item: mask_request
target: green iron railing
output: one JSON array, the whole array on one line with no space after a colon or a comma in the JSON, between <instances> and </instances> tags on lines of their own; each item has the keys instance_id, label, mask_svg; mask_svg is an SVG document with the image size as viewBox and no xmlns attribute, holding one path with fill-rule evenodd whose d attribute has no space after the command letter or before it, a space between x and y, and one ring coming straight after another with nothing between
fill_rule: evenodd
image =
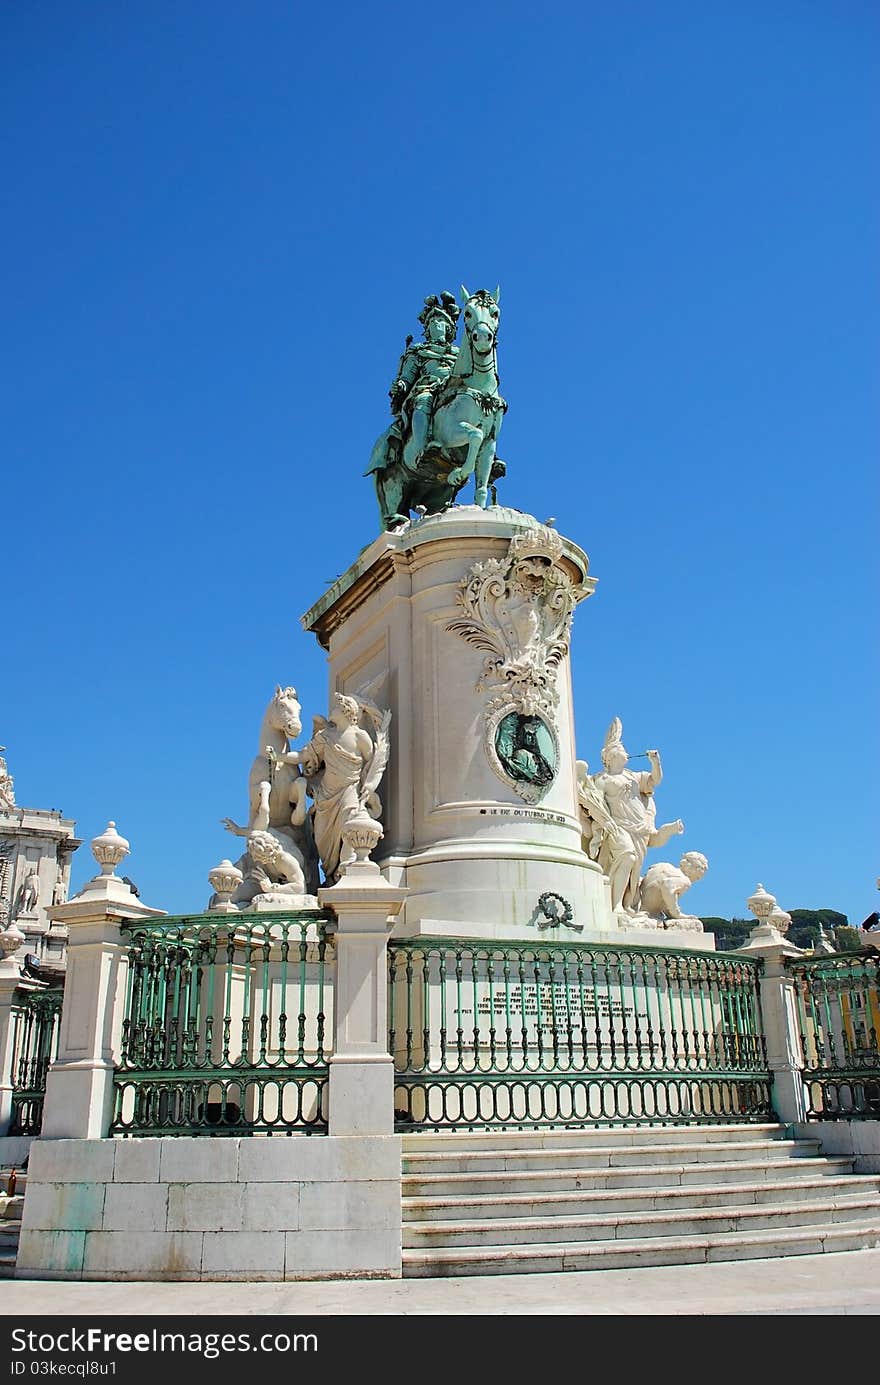
<instances>
[{"instance_id":1,"label":"green iron railing","mask_svg":"<svg viewBox=\"0 0 880 1385\"><path fill-rule=\"evenodd\" d=\"M786 967L794 983L807 1117L813 1120L880 1119L880 954L873 949L862 952L829 955L807 960L787 959Z\"/></svg>"},{"instance_id":2,"label":"green iron railing","mask_svg":"<svg viewBox=\"0 0 880 1385\"><path fill-rule=\"evenodd\" d=\"M644 1124L764 1120L771 1118L770 1081L759 999L760 961L714 954L590 944L475 943L459 939L422 938L391 943L389 950L389 1047L395 1061L395 1118L398 1129L639 1123Z\"/></svg>"},{"instance_id":3,"label":"green iron railing","mask_svg":"<svg viewBox=\"0 0 880 1385\"><path fill-rule=\"evenodd\" d=\"M50 1064L55 1061L58 1051L63 993L62 987L39 991L17 992L11 1008L13 1029L11 1073L13 1084L10 1135L39 1135L42 1123L47 1074Z\"/></svg>"},{"instance_id":4,"label":"green iron railing","mask_svg":"<svg viewBox=\"0 0 880 1385\"><path fill-rule=\"evenodd\" d=\"M315 910L286 914L248 913L171 918L130 927L129 965L121 1057L115 1076L115 1110L110 1133L129 1135L237 1135L253 1133L326 1133L328 1065L333 1030L331 1009L336 955L328 930L328 915Z\"/></svg>"}]
</instances>

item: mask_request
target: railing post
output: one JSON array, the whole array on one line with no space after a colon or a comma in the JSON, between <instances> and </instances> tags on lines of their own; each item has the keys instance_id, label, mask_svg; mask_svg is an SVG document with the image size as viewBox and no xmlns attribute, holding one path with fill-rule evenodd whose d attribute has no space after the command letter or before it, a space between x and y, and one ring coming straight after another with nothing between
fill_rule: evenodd
<instances>
[{"instance_id":1,"label":"railing post","mask_svg":"<svg viewBox=\"0 0 880 1385\"><path fill-rule=\"evenodd\" d=\"M68 925L67 968L58 1057L48 1072L41 1138L106 1138L112 1117L114 1065L119 1055L127 973L127 946L119 925L164 913L142 905L126 883L113 874L113 868L128 852L128 843L116 833L113 824L91 844L103 872L88 882L70 902L47 909L50 919Z\"/></svg>"},{"instance_id":2,"label":"railing post","mask_svg":"<svg viewBox=\"0 0 880 1385\"><path fill-rule=\"evenodd\" d=\"M394 1076L393 1060L388 1050L387 1021L387 943L394 920L406 896L407 890L390 886L373 861L363 859L349 865L338 884L318 891L320 906L332 908L336 916L335 1045L329 1065L329 1135L393 1135L394 1111L393 1098Z\"/></svg>"},{"instance_id":3,"label":"railing post","mask_svg":"<svg viewBox=\"0 0 880 1385\"><path fill-rule=\"evenodd\" d=\"M804 1121L806 1116L800 1037L794 981L785 969L785 958L804 955L800 949L787 942L777 925L787 929L791 917L777 908L775 899L759 885L756 894L749 899L748 906L759 922L745 946L739 951L753 957L759 956L764 962L760 984L760 996L769 1068L772 1076L771 1100L778 1119L786 1125Z\"/></svg>"},{"instance_id":4,"label":"railing post","mask_svg":"<svg viewBox=\"0 0 880 1385\"><path fill-rule=\"evenodd\" d=\"M20 986L27 988L27 983L23 983L19 965L9 956L0 961L0 1137L7 1136L11 1122L15 1081L13 1066L15 1055L15 1016L13 1008L15 995ZM39 988L31 983L34 990Z\"/></svg>"}]
</instances>

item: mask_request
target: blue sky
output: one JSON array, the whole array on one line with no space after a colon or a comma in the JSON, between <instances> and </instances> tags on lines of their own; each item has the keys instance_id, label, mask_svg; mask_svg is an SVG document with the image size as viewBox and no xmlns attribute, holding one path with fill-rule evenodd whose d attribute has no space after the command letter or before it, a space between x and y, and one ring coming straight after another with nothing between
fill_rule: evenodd
<instances>
[{"instance_id":1,"label":"blue sky","mask_svg":"<svg viewBox=\"0 0 880 1385\"><path fill-rule=\"evenodd\" d=\"M738 915L759 879L788 907L834 907L858 922L878 904L876 658L878 211L876 168L878 9L857 0L661 0L458 7L159 0L147 5L31 0L0 17L4 155L3 654L0 732L22 805L63 808L87 840L114 817L134 847L126 867L147 903L175 912L204 907L209 869L235 846L218 819L241 816L262 711L277 680L299 687L306 717L327 710L325 657L298 618L379 530L374 495L362 472L387 416L387 388L425 294L502 283L501 376L510 405L499 451L509 465L502 500L557 525L589 553L598 591L576 614L573 656L578 752L596 767L607 723L620 714L630 750L660 746L666 771L657 810L687 824L677 846L704 851L711 868L690 899L701 914ZM95 871L85 847L74 860L75 885Z\"/></svg>"}]
</instances>

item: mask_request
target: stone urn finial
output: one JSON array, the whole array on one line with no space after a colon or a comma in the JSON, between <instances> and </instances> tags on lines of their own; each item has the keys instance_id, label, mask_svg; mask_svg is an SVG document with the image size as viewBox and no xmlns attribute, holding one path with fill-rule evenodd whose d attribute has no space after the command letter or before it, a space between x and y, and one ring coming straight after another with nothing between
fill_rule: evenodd
<instances>
[{"instance_id":1,"label":"stone urn finial","mask_svg":"<svg viewBox=\"0 0 880 1385\"><path fill-rule=\"evenodd\" d=\"M361 874L366 867L372 873L378 873L378 868L368 858L384 834L381 823L370 817L365 808L361 810L358 815L350 819L342 829L344 852L343 875L351 870Z\"/></svg>"},{"instance_id":2,"label":"stone urn finial","mask_svg":"<svg viewBox=\"0 0 880 1385\"><path fill-rule=\"evenodd\" d=\"M763 884L759 883L754 894L746 901L747 907L760 924L766 921L777 903L776 898L764 889Z\"/></svg>"},{"instance_id":3,"label":"stone urn finial","mask_svg":"<svg viewBox=\"0 0 880 1385\"><path fill-rule=\"evenodd\" d=\"M130 852L130 843L116 831L116 824L111 819L103 833L92 840L91 848L96 860L101 867L101 874L106 877L114 877L114 869Z\"/></svg>"},{"instance_id":4,"label":"stone urn finial","mask_svg":"<svg viewBox=\"0 0 880 1385\"><path fill-rule=\"evenodd\" d=\"M756 890L747 901L747 907L757 921L750 935L745 949L785 948L787 955L799 955L802 950L786 940L785 935L793 922L791 916L778 905L775 896L768 892L762 884L758 884Z\"/></svg>"},{"instance_id":5,"label":"stone urn finial","mask_svg":"<svg viewBox=\"0 0 880 1385\"><path fill-rule=\"evenodd\" d=\"M217 898L209 907L210 911L223 913L238 912L235 905L231 903L231 896L242 882L244 874L225 857L220 863L209 872L208 878Z\"/></svg>"},{"instance_id":6,"label":"stone urn finial","mask_svg":"<svg viewBox=\"0 0 880 1385\"><path fill-rule=\"evenodd\" d=\"M778 904L774 903L767 919L768 924L775 929L778 933L783 935L787 933L792 923L792 918L790 914L782 909Z\"/></svg>"},{"instance_id":7,"label":"stone urn finial","mask_svg":"<svg viewBox=\"0 0 880 1385\"><path fill-rule=\"evenodd\" d=\"M18 927L15 921L9 922L4 918L0 923L0 962L4 962L15 954L26 941L25 935Z\"/></svg>"}]
</instances>

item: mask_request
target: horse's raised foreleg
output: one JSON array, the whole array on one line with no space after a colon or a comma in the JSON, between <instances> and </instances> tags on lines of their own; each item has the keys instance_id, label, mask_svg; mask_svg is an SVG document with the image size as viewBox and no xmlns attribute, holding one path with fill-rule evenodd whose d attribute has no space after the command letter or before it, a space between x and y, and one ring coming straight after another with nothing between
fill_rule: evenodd
<instances>
[{"instance_id":1,"label":"horse's raised foreleg","mask_svg":"<svg viewBox=\"0 0 880 1385\"><path fill-rule=\"evenodd\" d=\"M453 468L449 473L447 480L450 485L457 485L468 478L474 471L478 455L484 439L483 429L477 425L462 420L459 424L459 430L467 439L467 453L465 461L460 467Z\"/></svg>"},{"instance_id":2,"label":"horse's raised foreleg","mask_svg":"<svg viewBox=\"0 0 880 1385\"><path fill-rule=\"evenodd\" d=\"M290 784L289 799L291 810L290 822L294 826L301 826L305 821L308 806L306 797L307 781L303 775L297 775Z\"/></svg>"}]
</instances>

